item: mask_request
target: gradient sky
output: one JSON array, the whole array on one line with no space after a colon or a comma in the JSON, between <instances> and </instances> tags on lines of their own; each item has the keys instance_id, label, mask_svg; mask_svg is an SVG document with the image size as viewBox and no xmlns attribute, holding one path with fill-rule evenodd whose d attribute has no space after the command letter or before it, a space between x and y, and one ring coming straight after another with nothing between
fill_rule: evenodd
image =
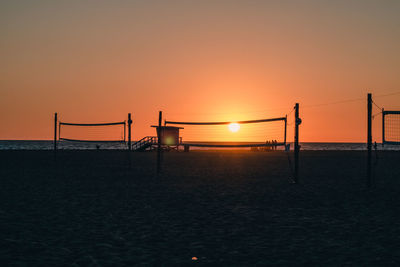
<instances>
[{"instance_id":1,"label":"gradient sky","mask_svg":"<svg viewBox=\"0 0 400 267\"><path fill-rule=\"evenodd\" d=\"M400 91L400 1L350 1L171 1L34 1L2 0L0 6L0 139L52 139L52 114L57 111L62 121L83 122L122 121L130 111L134 120L134 140L153 133L152 124L157 122L158 110L162 110L167 119L204 121L258 119L285 115L290 112L295 102L299 102L302 121L300 141L341 142L366 141L366 94L371 91L377 104L388 109L400 109L400 94L377 97ZM380 141L380 117L374 120L374 140ZM343 103L335 102L356 100Z\"/></svg>"}]
</instances>

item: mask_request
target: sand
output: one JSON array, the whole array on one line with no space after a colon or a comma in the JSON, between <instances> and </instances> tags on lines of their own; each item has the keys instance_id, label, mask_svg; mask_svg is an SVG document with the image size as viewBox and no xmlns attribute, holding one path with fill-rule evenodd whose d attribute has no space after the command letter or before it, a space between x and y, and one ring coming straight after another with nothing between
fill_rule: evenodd
<instances>
[{"instance_id":1,"label":"sand","mask_svg":"<svg viewBox=\"0 0 400 267\"><path fill-rule=\"evenodd\" d=\"M301 184L290 184L291 172L285 152L214 152L164 153L163 172L156 176L156 152L129 153L125 151L59 151L56 164L52 151L0 151L0 262L4 265L32 266L81 265L184 265L193 264L216 265L325 265L400 265L399 241L400 231L400 152L379 152L372 189L365 187L366 153L361 151L301 151Z\"/></svg>"}]
</instances>

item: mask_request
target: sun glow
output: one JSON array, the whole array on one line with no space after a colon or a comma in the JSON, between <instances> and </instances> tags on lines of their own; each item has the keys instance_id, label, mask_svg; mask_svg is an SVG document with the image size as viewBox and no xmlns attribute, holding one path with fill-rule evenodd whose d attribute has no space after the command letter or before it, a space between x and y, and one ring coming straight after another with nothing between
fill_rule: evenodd
<instances>
[{"instance_id":1,"label":"sun glow","mask_svg":"<svg viewBox=\"0 0 400 267\"><path fill-rule=\"evenodd\" d=\"M228 126L229 130L232 132L238 132L240 128L240 125L237 123L230 123Z\"/></svg>"}]
</instances>

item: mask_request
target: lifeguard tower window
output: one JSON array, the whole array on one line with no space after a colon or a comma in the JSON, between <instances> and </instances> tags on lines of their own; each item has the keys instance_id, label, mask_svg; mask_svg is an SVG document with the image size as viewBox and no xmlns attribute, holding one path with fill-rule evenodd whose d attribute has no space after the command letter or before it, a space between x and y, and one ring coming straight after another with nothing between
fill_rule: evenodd
<instances>
[{"instance_id":1,"label":"lifeguard tower window","mask_svg":"<svg viewBox=\"0 0 400 267\"><path fill-rule=\"evenodd\" d=\"M157 136L161 141L161 145L172 146L177 146L180 144L179 131L180 129L184 129L182 127L166 126L160 126L162 127L156 126L152 126L150 127L155 127L157 131Z\"/></svg>"}]
</instances>

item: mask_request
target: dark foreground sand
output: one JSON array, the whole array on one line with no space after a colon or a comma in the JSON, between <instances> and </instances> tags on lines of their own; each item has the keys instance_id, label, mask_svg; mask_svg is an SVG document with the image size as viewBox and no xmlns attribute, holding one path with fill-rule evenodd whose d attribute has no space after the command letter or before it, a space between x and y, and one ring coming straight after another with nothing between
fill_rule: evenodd
<instances>
[{"instance_id":1,"label":"dark foreground sand","mask_svg":"<svg viewBox=\"0 0 400 267\"><path fill-rule=\"evenodd\" d=\"M124 151L60 151L55 166L52 151L0 151L0 265L45 266L68 265L186 265L190 264L223 265L357 265L400 265L400 152L381 152L376 169L374 186L370 191L365 188L365 152L301 152L301 185L289 184L290 172L287 156L284 152L210 152L164 153L163 175L155 176L156 153L128 153Z\"/></svg>"}]
</instances>

